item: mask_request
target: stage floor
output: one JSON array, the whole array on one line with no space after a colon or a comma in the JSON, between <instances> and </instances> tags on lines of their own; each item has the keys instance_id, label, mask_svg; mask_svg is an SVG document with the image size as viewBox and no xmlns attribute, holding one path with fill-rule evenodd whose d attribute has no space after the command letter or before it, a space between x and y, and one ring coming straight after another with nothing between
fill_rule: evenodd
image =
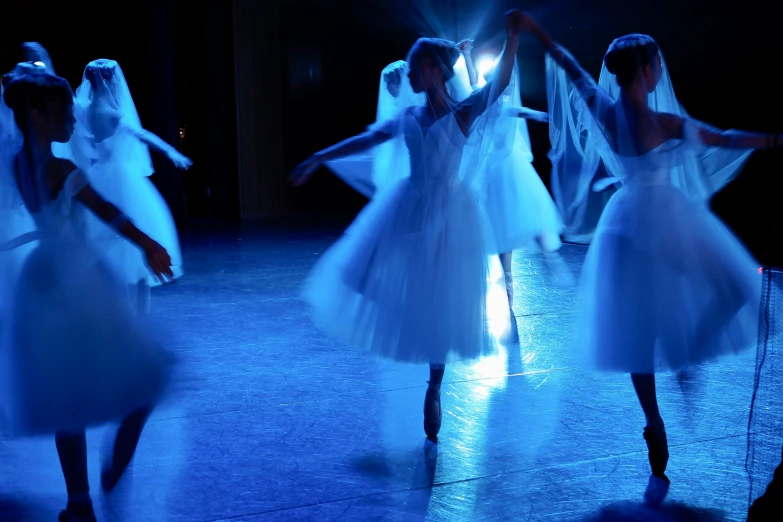
<instances>
[{"instance_id":1,"label":"stage floor","mask_svg":"<svg viewBox=\"0 0 783 522\"><path fill-rule=\"evenodd\" d=\"M388 521L743 520L747 513L748 480L744 470L747 424L755 355L752 351L693 373L681 384L674 375L662 374L658 381L659 399L670 442L670 490L659 510L643 505L650 472L642 432L645 422L627 375L604 375L572 367L568 341L573 319L574 289L546 286L539 254L515 253L517 343L508 343L500 356L477 363L448 366L443 387L444 422L438 445L424 441L422 407L428 368L375 360L327 338L312 326L298 290L308 269L339 233L292 228L271 230L204 231L184 235L186 274L178 283L153 290L153 313L177 324L173 344L181 360L175 393L151 418L129 473L112 496L104 497L98 483L101 452L110 430L91 430L89 438L90 473L99 521L171 521L384 520ZM0 521L53 521L67 500L53 441L46 439L0 441ZM572 270L578 272L586 249L567 245L562 252ZM660 493L661 484L653 480L651 491Z\"/></svg>"}]
</instances>

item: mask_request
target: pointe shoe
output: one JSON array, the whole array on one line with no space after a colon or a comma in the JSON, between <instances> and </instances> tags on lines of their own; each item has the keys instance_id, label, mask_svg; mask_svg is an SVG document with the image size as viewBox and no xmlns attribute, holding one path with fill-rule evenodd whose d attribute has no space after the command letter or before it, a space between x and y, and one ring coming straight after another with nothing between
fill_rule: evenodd
<instances>
[{"instance_id":1,"label":"pointe shoe","mask_svg":"<svg viewBox=\"0 0 783 522\"><path fill-rule=\"evenodd\" d=\"M79 505L69 503L65 510L61 511L58 516L58 522L97 522L96 516L93 509L92 503L90 502Z\"/></svg>"},{"instance_id":2,"label":"pointe shoe","mask_svg":"<svg viewBox=\"0 0 783 522\"><path fill-rule=\"evenodd\" d=\"M648 458L651 468L652 473L668 483L669 480L665 473L669 457L668 444L664 427L648 426L644 428L643 435L648 448Z\"/></svg>"},{"instance_id":3,"label":"pointe shoe","mask_svg":"<svg viewBox=\"0 0 783 522\"><path fill-rule=\"evenodd\" d=\"M442 415L440 393L440 388L436 389L432 387L428 387L425 395L424 410L424 431L429 439L436 440L442 424Z\"/></svg>"}]
</instances>

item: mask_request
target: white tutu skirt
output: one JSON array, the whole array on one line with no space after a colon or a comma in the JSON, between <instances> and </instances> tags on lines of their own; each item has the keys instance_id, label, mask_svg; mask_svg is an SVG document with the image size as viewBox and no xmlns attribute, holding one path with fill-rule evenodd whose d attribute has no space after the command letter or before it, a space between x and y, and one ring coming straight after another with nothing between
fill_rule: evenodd
<instances>
[{"instance_id":1,"label":"white tutu skirt","mask_svg":"<svg viewBox=\"0 0 783 522\"><path fill-rule=\"evenodd\" d=\"M183 275L182 256L175 222L165 201L149 178L130 165L124 165L116 163L97 163L90 170L89 175L90 183L101 196L115 205L132 221L134 225L166 249L172 260L172 268L175 278ZM105 261L127 284L135 284L143 281L152 286L160 283L149 270L144 254L138 247L126 241L117 241L114 248L107 252ZM106 234L102 225L95 235Z\"/></svg>"},{"instance_id":2,"label":"white tutu skirt","mask_svg":"<svg viewBox=\"0 0 783 522\"><path fill-rule=\"evenodd\" d=\"M576 314L582 326L577 333L577 351L600 370L641 373L683 369L725 355L738 353L756 345L762 284L757 264L743 246L710 210L695 203L674 187L661 185L644 187L622 187L610 200L602 216L583 268L580 307Z\"/></svg>"},{"instance_id":3,"label":"white tutu skirt","mask_svg":"<svg viewBox=\"0 0 783 522\"><path fill-rule=\"evenodd\" d=\"M0 313L8 309L12 301L15 288L22 268L27 257L37 244L37 242L28 243L17 247L4 250L3 246L26 234L36 232L36 224L24 205L20 204L13 207L0 208Z\"/></svg>"},{"instance_id":4,"label":"white tutu skirt","mask_svg":"<svg viewBox=\"0 0 783 522\"><path fill-rule=\"evenodd\" d=\"M509 154L505 152L490 154L487 161L487 182L484 197L486 212L493 230L498 253L505 253L520 249L543 247L547 251L556 251L562 245L560 235L563 228L559 213L551 196L532 165L521 151L514 150Z\"/></svg>"},{"instance_id":5,"label":"white tutu skirt","mask_svg":"<svg viewBox=\"0 0 783 522\"><path fill-rule=\"evenodd\" d=\"M474 195L464 188L438 186L420 191L406 179L376 195L339 240L318 261L305 283L304 297L312 305L314 323L328 333L358 348L399 362L444 364L459 360L475 359L496 352L496 343L491 331L491 320L508 320L508 303L502 286L489 284L494 279L503 275L492 272L492 259L488 253L488 227ZM490 288L498 289L490 294Z\"/></svg>"},{"instance_id":6,"label":"white tutu skirt","mask_svg":"<svg viewBox=\"0 0 783 522\"><path fill-rule=\"evenodd\" d=\"M3 328L2 344L0 348L0 394L3 433L13 436L41 435L62 432L78 432L88 427L120 420L137 409L152 406L159 400L168 380L172 359L154 340L150 331L133 312L128 302L126 290L100 262L95 263L95 255L86 249L43 240L27 258L14 293L14 302Z\"/></svg>"}]
</instances>

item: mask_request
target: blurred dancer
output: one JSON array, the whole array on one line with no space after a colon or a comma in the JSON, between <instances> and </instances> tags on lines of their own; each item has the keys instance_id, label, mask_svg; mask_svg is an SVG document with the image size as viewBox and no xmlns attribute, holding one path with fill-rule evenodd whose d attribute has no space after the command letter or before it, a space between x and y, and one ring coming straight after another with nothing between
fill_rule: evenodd
<instances>
[{"instance_id":1,"label":"blurred dancer","mask_svg":"<svg viewBox=\"0 0 783 522\"><path fill-rule=\"evenodd\" d=\"M171 275L170 258L166 250L138 229L119 209L102 198L90 185L84 173L69 161L53 157L51 144L69 140L73 127L73 94L66 81L53 75L31 73L15 78L4 91L5 102L12 110L24 144L14 160L14 172L21 196L36 225L35 237L24 236L3 246L10 249L34 238L39 243L26 258L13 292L2 335L0 375L3 429L15 437L54 434L68 493L68 505L59 515L60 522L90 522L95 520L88 484L85 431L88 427L124 419L116 437L113 456L101 475L105 489L112 489L130 461L147 415L166 387L170 357L154 340L148 326L131 310L123 287L103 262L110 235L105 243L94 241L87 231L89 221L100 219L120 237L135 244L144 254L149 266L158 277Z\"/></svg>"},{"instance_id":2,"label":"blurred dancer","mask_svg":"<svg viewBox=\"0 0 783 522\"><path fill-rule=\"evenodd\" d=\"M503 92L515 83L515 56L518 42L520 13L513 11L507 17L507 49L500 61L497 78L459 103L449 96L447 84L453 77L459 51L453 43L436 39L418 39L407 56L408 76L402 78L397 98L411 100L392 119L377 123L362 134L319 152L295 169L291 178L297 186L305 182L321 163L356 154L392 140L395 149L374 179L381 181L373 198L340 240L317 262L306 283L305 296L313 307L316 324L353 345L394 360L430 364L430 377L424 405L424 430L428 437L436 438L442 423L440 391L446 364L455 360L474 359L495 351L495 340L490 333L488 306L492 263L492 235L472 183L489 149L492 133L510 119L498 118L492 110ZM505 317L508 321L508 306L504 295ZM415 101L424 94L421 104Z\"/></svg>"}]
</instances>

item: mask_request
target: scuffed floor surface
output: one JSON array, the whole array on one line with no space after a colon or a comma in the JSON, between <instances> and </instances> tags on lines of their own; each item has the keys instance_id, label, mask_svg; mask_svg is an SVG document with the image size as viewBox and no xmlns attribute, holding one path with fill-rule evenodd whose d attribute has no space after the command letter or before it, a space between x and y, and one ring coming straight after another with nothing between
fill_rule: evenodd
<instances>
[{"instance_id":1,"label":"scuffed floor surface","mask_svg":"<svg viewBox=\"0 0 783 522\"><path fill-rule=\"evenodd\" d=\"M574 303L574 288L548 285L542 256L517 252L514 259L518 343L507 343L501 355L475 364L447 367L443 390L444 423L438 445L425 441L422 428L422 407L428 368L378 361L332 341L313 327L297 291L308 269L338 233L293 228L270 230L226 230L192 233L183 238L187 275L177 283L153 291L153 314L176 323L174 346L181 360L175 393L151 418L129 473L111 497L103 497L98 482L100 459L110 429L92 430L89 435L91 480L99 521L172 521L383 520L394 521L745 520L749 482L744 470L747 423L755 354L750 352L689 374L684 383L665 373L658 380L659 398L669 437L671 488L659 508L662 484L652 480L645 503L649 474L643 432L644 420L628 376L595 374L572 366L569 345ZM66 501L65 491L52 439L0 441L0 521L53 521ZM561 251L572 271L578 271L586 249L568 245Z\"/></svg>"}]
</instances>

